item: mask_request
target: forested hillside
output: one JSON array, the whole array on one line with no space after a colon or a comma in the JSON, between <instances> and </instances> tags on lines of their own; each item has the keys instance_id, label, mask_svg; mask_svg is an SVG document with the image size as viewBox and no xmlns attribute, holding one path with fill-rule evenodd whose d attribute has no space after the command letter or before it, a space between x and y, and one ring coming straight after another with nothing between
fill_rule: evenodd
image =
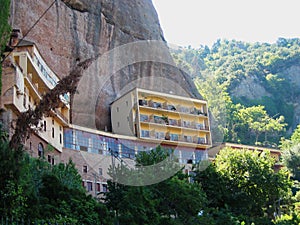
<instances>
[{"instance_id":1,"label":"forested hillside","mask_svg":"<svg viewBox=\"0 0 300 225\"><path fill-rule=\"evenodd\" d=\"M184 48L172 49L173 57L179 66L184 70L189 72L197 85L200 92L208 101L214 118L214 126L218 128L219 133L215 136L215 140L219 141L223 139L227 141L238 142L249 144L256 144L268 146L277 146L282 136L289 136L300 120L300 107L298 103L300 99L300 38L290 39L279 38L276 43L272 44L266 43L247 43L240 41L230 40L217 40L212 47L202 46L196 49L189 47Z\"/></svg>"}]
</instances>

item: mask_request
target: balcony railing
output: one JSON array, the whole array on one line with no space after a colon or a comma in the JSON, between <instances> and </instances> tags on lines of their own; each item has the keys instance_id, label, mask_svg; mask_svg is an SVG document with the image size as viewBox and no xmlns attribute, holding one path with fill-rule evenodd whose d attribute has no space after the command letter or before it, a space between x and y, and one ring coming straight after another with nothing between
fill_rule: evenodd
<instances>
[{"instance_id":1,"label":"balcony railing","mask_svg":"<svg viewBox=\"0 0 300 225\"><path fill-rule=\"evenodd\" d=\"M162 125L178 127L182 128L186 128L201 131L209 131L209 127L203 124L195 123L194 122L190 123L184 123L184 121L179 120L169 119L165 117L155 116L152 115L148 117L145 117L145 115L141 115L140 120L141 122L146 123L153 123Z\"/></svg>"},{"instance_id":2,"label":"balcony railing","mask_svg":"<svg viewBox=\"0 0 300 225\"><path fill-rule=\"evenodd\" d=\"M177 106L172 105L172 104L156 102L151 100L150 101L139 99L139 106L144 106L149 107L155 109L161 109L169 111L182 113L196 115L200 115L207 116L207 113L201 110L194 107L184 107L179 105Z\"/></svg>"},{"instance_id":3,"label":"balcony railing","mask_svg":"<svg viewBox=\"0 0 300 225\"><path fill-rule=\"evenodd\" d=\"M33 83L32 79L32 75L30 74L28 74L25 76L29 82L31 86L34 90L40 97L41 94L39 92L37 85Z\"/></svg>"},{"instance_id":4,"label":"balcony railing","mask_svg":"<svg viewBox=\"0 0 300 225\"><path fill-rule=\"evenodd\" d=\"M201 137L195 136L187 136L169 133L170 132L163 133L165 132L157 132L154 130L151 131L143 130L141 134L141 137L155 139L160 140L164 140L176 142L180 142L193 144L206 145L210 145L210 142L206 139Z\"/></svg>"},{"instance_id":5,"label":"balcony railing","mask_svg":"<svg viewBox=\"0 0 300 225\"><path fill-rule=\"evenodd\" d=\"M68 125L69 121L68 118L61 113L58 109L54 109L55 113L60 117L61 117L62 121L63 119Z\"/></svg>"}]
</instances>

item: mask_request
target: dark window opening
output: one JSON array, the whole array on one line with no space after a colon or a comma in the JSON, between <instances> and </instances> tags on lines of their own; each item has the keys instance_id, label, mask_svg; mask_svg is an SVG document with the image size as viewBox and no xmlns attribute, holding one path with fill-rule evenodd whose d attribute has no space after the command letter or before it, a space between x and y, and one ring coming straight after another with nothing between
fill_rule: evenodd
<instances>
[{"instance_id":1,"label":"dark window opening","mask_svg":"<svg viewBox=\"0 0 300 225\"><path fill-rule=\"evenodd\" d=\"M97 182L96 187L97 192L98 192L102 191L100 189L100 184L98 183Z\"/></svg>"},{"instance_id":2,"label":"dark window opening","mask_svg":"<svg viewBox=\"0 0 300 225\"><path fill-rule=\"evenodd\" d=\"M192 159L188 159L187 162L187 164L193 164L193 160Z\"/></svg>"},{"instance_id":3,"label":"dark window opening","mask_svg":"<svg viewBox=\"0 0 300 225\"><path fill-rule=\"evenodd\" d=\"M88 168L85 164L83 167L83 173L87 173L88 169Z\"/></svg>"},{"instance_id":4,"label":"dark window opening","mask_svg":"<svg viewBox=\"0 0 300 225\"><path fill-rule=\"evenodd\" d=\"M104 194L105 193L107 192L107 184L102 184Z\"/></svg>"},{"instance_id":5,"label":"dark window opening","mask_svg":"<svg viewBox=\"0 0 300 225\"><path fill-rule=\"evenodd\" d=\"M38 155L39 157L43 157L44 152L44 148L42 143L39 143L38 146Z\"/></svg>"},{"instance_id":6,"label":"dark window opening","mask_svg":"<svg viewBox=\"0 0 300 225\"><path fill-rule=\"evenodd\" d=\"M87 182L87 189L88 191L92 191L93 189L93 187L92 182Z\"/></svg>"}]
</instances>

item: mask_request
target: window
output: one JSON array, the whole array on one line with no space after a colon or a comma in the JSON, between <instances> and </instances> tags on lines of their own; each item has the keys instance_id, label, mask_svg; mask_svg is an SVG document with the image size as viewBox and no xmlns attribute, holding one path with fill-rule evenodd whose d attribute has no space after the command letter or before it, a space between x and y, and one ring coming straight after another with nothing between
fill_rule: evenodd
<instances>
[{"instance_id":1,"label":"window","mask_svg":"<svg viewBox=\"0 0 300 225\"><path fill-rule=\"evenodd\" d=\"M88 172L88 168L87 165L84 165L83 168L83 173L87 173Z\"/></svg>"},{"instance_id":2,"label":"window","mask_svg":"<svg viewBox=\"0 0 300 225\"><path fill-rule=\"evenodd\" d=\"M54 138L54 128L52 128L52 138Z\"/></svg>"},{"instance_id":3,"label":"window","mask_svg":"<svg viewBox=\"0 0 300 225\"><path fill-rule=\"evenodd\" d=\"M62 127L60 126L59 125L59 130L62 131Z\"/></svg>"},{"instance_id":4,"label":"window","mask_svg":"<svg viewBox=\"0 0 300 225\"><path fill-rule=\"evenodd\" d=\"M187 159L187 164L193 164L193 160L191 159Z\"/></svg>"},{"instance_id":5,"label":"window","mask_svg":"<svg viewBox=\"0 0 300 225\"><path fill-rule=\"evenodd\" d=\"M145 115L141 114L140 116L140 120L141 122L148 121L149 121L149 119L148 115Z\"/></svg>"},{"instance_id":6,"label":"window","mask_svg":"<svg viewBox=\"0 0 300 225\"><path fill-rule=\"evenodd\" d=\"M169 110L176 111L176 107L173 105L167 105L167 109Z\"/></svg>"},{"instance_id":7,"label":"window","mask_svg":"<svg viewBox=\"0 0 300 225\"><path fill-rule=\"evenodd\" d=\"M48 155L48 162L51 163L51 155Z\"/></svg>"},{"instance_id":8,"label":"window","mask_svg":"<svg viewBox=\"0 0 300 225\"><path fill-rule=\"evenodd\" d=\"M205 126L203 124L199 123L196 124L196 129L200 130L204 130L205 128Z\"/></svg>"},{"instance_id":9,"label":"window","mask_svg":"<svg viewBox=\"0 0 300 225\"><path fill-rule=\"evenodd\" d=\"M85 183L86 182L82 181L82 187L85 187Z\"/></svg>"},{"instance_id":10,"label":"window","mask_svg":"<svg viewBox=\"0 0 300 225\"><path fill-rule=\"evenodd\" d=\"M46 131L46 120L44 120L44 126L43 124L44 128L44 131Z\"/></svg>"},{"instance_id":11,"label":"window","mask_svg":"<svg viewBox=\"0 0 300 225\"><path fill-rule=\"evenodd\" d=\"M52 120L52 125L54 125L54 120Z\"/></svg>"},{"instance_id":12,"label":"window","mask_svg":"<svg viewBox=\"0 0 300 225\"><path fill-rule=\"evenodd\" d=\"M26 102L27 98L26 94L24 94L23 103L24 108L26 108L27 102L27 100Z\"/></svg>"},{"instance_id":13,"label":"window","mask_svg":"<svg viewBox=\"0 0 300 225\"><path fill-rule=\"evenodd\" d=\"M38 146L38 155L39 157L43 157L44 152L44 148L42 143L39 143Z\"/></svg>"},{"instance_id":14,"label":"window","mask_svg":"<svg viewBox=\"0 0 300 225\"><path fill-rule=\"evenodd\" d=\"M139 105L142 106L149 104L147 102L147 100L145 100L139 99Z\"/></svg>"},{"instance_id":15,"label":"window","mask_svg":"<svg viewBox=\"0 0 300 225\"><path fill-rule=\"evenodd\" d=\"M142 135L140 136L145 137L150 137L150 134L148 130L142 130L141 133Z\"/></svg>"},{"instance_id":16,"label":"window","mask_svg":"<svg viewBox=\"0 0 300 225\"><path fill-rule=\"evenodd\" d=\"M130 146L122 144L121 145L122 152L121 153L122 157L127 158L129 158L133 159L135 156L135 151L134 146Z\"/></svg>"},{"instance_id":17,"label":"window","mask_svg":"<svg viewBox=\"0 0 300 225\"><path fill-rule=\"evenodd\" d=\"M161 103L157 102L153 102L153 107L156 108L161 108L161 106L162 108Z\"/></svg>"},{"instance_id":18,"label":"window","mask_svg":"<svg viewBox=\"0 0 300 225\"><path fill-rule=\"evenodd\" d=\"M126 105L128 108L128 101L126 101Z\"/></svg>"},{"instance_id":19,"label":"window","mask_svg":"<svg viewBox=\"0 0 300 225\"><path fill-rule=\"evenodd\" d=\"M165 123L164 119L160 116L154 116L154 122L157 123L161 124Z\"/></svg>"},{"instance_id":20,"label":"window","mask_svg":"<svg viewBox=\"0 0 300 225\"><path fill-rule=\"evenodd\" d=\"M191 122L189 121L183 121L183 126L186 127L191 127Z\"/></svg>"},{"instance_id":21,"label":"window","mask_svg":"<svg viewBox=\"0 0 300 225\"><path fill-rule=\"evenodd\" d=\"M99 168L99 175L102 176L103 174L103 172L102 168Z\"/></svg>"},{"instance_id":22,"label":"window","mask_svg":"<svg viewBox=\"0 0 300 225\"><path fill-rule=\"evenodd\" d=\"M198 144L206 144L206 139L201 137L199 137L198 140Z\"/></svg>"},{"instance_id":23,"label":"window","mask_svg":"<svg viewBox=\"0 0 300 225\"><path fill-rule=\"evenodd\" d=\"M62 143L62 134L60 134L59 139L61 145Z\"/></svg>"},{"instance_id":24,"label":"window","mask_svg":"<svg viewBox=\"0 0 300 225\"><path fill-rule=\"evenodd\" d=\"M117 106L116 111L119 112L119 107L118 108Z\"/></svg>"},{"instance_id":25,"label":"window","mask_svg":"<svg viewBox=\"0 0 300 225\"><path fill-rule=\"evenodd\" d=\"M29 146L29 150L32 150L32 142L30 142Z\"/></svg>"},{"instance_id":26,"label":"window","mask_svg":"<svg viewBox=\"0 0 300 225\"><path fill-rule=\"evenodd\" d=\"M181 106L180 111L184 113L189 113L190 111L188 107L182 107Z\"/></svg>"},{"instance_id":27,"label":"window","mask_svg":"<svg viewBox=\"0 0 300 225\"><path fill-rule=\"evenodd\" d=\"M164 132L155 132L155 138L158 139L165 139L165 135Z\"/></svg>"},{"instance_id":28,"label":"window","mask_svg":"<svg viewBox=\"0 0 300 225\"><path fill-rule=\"evenodd\" d=\"M173 119L169 119L169 125L176 126L178 125L177 120Z\"/></svg>"},{"instance_id":29,"label":"window","mask_svg":"<svg viewBox=\"0 0 300 225\"><path fill-rule=\"evenodd\" d=\"M98 183L97 182L96 187L97 192L100 192L101 191L100 187L100 183Z\"/></svg>"},{"instance_id":30,"label":"window","mask_svg":"<svg viewBox=\"0 0 300 225\"><path fill-rule=\"evenodd\" d=\"M88 181L87 184L87 189L88 191L92 191L93 189L93 187L92 182Z\"/></svg>"},{"instance_id":31,"label":"window","mask_svg":"<svg viewBox=\"0 0 300 225\"><path fill-rule=\"evenodd\" d=\"M187 142L192 142L192 137L190 136L184 135L184 141Z\"/></svg>"},{"instance_id":32,"label":"window","mask_svg":"<svg viewBox=\"0 0 300 225\"><path fill-rule=\"evenodd\" d=\"M51 162L52 165L55 165L55 161L54 157L52 157Z\"/></svg>"},{"instance_id":33,"label":"window","mask_svg":"<svg viewBox=\"0 0 300 225\"><path fill-rule=\"evenodd\" d=\"M105 193L107 192L107 184L102 184L104 194Z\"/></svg>"},{"instance_id":34,"label":"window","mask_svg":"<svg viewBox=\"0 0 300 225\"><path fill-rule=\"evenodd\" d=\"M170 134L170 140L174 141L178 141L179 136L177 135L179 134Z\"/></svg>"}]
</instances>

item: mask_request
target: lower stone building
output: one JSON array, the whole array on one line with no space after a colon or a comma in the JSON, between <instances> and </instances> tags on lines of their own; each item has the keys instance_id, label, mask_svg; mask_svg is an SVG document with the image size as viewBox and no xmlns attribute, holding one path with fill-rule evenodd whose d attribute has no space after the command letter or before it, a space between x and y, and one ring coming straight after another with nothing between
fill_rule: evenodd
<instances>
[{"instance_id":1,"label":"lower stone building","mask_svg":"<svg viewBox=\"0 0 300 225\"><path fill-rule=\"evenodd\" d=\"M283 167L280 161L281 159L281 151L277 149L268 148L259 146L254 146L239 144L235 143L231 143L225 142L214 146L208 150L208 154L210 161L214 161L215 158L221 150L227 147L238 150L242 150L242 149L254 151L265 152L269 152L272 158L273 157L274 158L276 163L275 164L274 170L276 171Z\"/></svg>"}]
</instances>

